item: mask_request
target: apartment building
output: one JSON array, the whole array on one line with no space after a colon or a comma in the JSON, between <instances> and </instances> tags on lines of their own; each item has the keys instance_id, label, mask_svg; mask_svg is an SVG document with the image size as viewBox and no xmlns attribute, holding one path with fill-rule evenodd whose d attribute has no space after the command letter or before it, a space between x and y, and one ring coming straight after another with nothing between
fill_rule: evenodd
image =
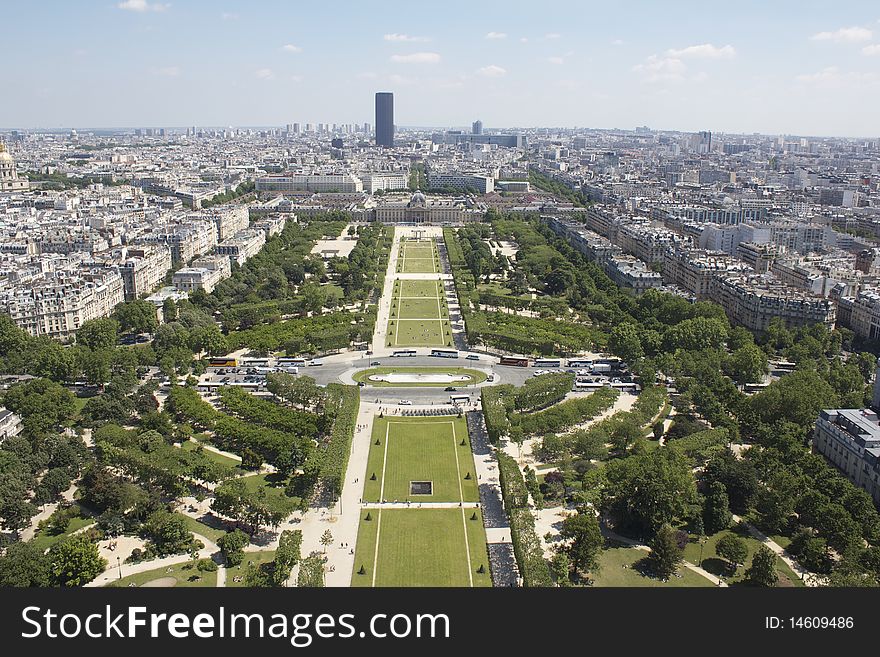
<instances>
[{"instance_id":1,"label":"apartment building","mask_svg":"<svg viewBox=\"0 0 880 657\"><path fill-rule=\"evenodd\" d=\"M124 250L124 259L118 268L123 280L126 301L131 301L151 292L164 281L166 275L172 266L171 250L167 245L156 245L139 248L132 247Z\"/></svg>"},{"instance_id":2,"label":"apartment building","mask_svg":"<svg viewBox=\"0 0 880 657\"><path fill-rule=\"evenodd\" d=\"M880 422L875 411L868 409L830 409L821 411L813 432L813 445L815 450L824 456L853 483L867 491L876 504L880 504Z\"/></svg>"},{"instance_id":3,"label":"apartment building","mask_svg":"<svg viewBox=\"0 0 880 657\"><path fill-rule=\"evenodd\" d=\"M266 243L266 233L260 230L242 230L227 240L217 245L217 253L228 257L240 266L244 265L246 261L258 253Z\"/></svg>"}]
</instances>

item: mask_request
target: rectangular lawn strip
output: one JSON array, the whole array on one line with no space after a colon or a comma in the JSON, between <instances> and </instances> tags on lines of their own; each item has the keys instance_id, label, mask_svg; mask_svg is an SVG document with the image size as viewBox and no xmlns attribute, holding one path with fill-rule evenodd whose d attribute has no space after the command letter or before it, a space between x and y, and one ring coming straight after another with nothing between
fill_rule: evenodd
<instances>
[{"instance_id":1,"label":"rectangular lawn strip","mask_svg":"<svg viewBox=\"0 0 880 657\"><path fill-rule=\"evenodd\" d=\"M257 566L261 564L273 561L275 557L275 550L267 551L245 551L242 563L238 566L227 569L226 582L226 587L246 587L246 582L243 580L250 562ZM236 577L241 577L242 581L238 582L234 581Z\"/></svg>"},{"instance_id":2,"label":"rectangular lawn strip","mask_svg":"<svg viewBox=\"0 0 880 657\"><path fill-rule=\"evenodd\" d=\"M703 563L699 564L700 552L700 545L694 536L685 548L685 559L702 567L709 572L716 575L723 575L728 583L743 582L745 570L750 566L751 561L761 544L758 540L750 536L745 529L731 528L707 537L702 551ZM715 547L719 539L726 534L734 534L745 540L748 548L748 554L745 564L740 566L733 576L729 576L731 571L726 568L727 562L716 554ZM804 586L803 582L799 578L782 559L777 557L776 566L777 573L780 577L789 579L794 586Z\"/></svg>"},{"instance_id":3,"label":"rectangular lawn strip","mask_svg":"<svg viewBox=\"0 0 880 657\"><path fill-rule=\"evenodd\" d=\"M355 557L351 582L351 587L368 587L372 586L374 560L375 556L376 536L379 523L379 509L361 509L360 519L357 537ZM363 565L364 573L359 572ZM370 520L366 520L369 513Z\"/></svg>"},{"instance_id":4,"label":"rectangular lawn strip","mask_svg":"<svg viewBox=\"0 0 880 657\"><path fill-rule=\"evenodd\" d=\"M199 572L190 559L181 563L142 572L118 579L106 584L104 588L127 587L132 583L139 587L148 582L170 578L175 578L174 588L189 587L204 587L213 588L217 586L217 571L209 572ZM122 572L124 576L126 569L126 564L122 564Z\"/></svg>"},{"instance_id":5,"label":"rectangular lawn strip","mask_svg":"<svg viewBox=\"0 0 880 657\"><path fill-rule=\"evenodd\" d=\"M674 576L665 582L655 578L642 575L633 565L647 556L648 552L634 548L624 547L607 547L601 551L599 572L591 574L594 580L594 586L605 587L700 587L715 586L711 581L684 566L680 566L678 573L681 577Z\"/></svg>"},{"instance_id":6,"label":"rectangular lawn strip","mask_svg":"<svg viewBox=\"0 0 880 657\"><path fill-rule=\"evenodd\" d=\"M399 290L396 296L403 297L415 297L438 298L442 295L442 289L439 281L429 280L421 280L399 279Z\"/></svg>"},{"instance_id":7,"label":"rectangular lawn strip","mask_svg":"<svg viewBox=\"0 0 880 657\"><path fill-rule=\"evenodd\" d=\"M394 314L395 319L444 319L449 317L441 301L440 303L437 298L430 299L416 298L405 298L395 300L397 304L397 308Z\"/></svg>"},{"instance_id":8,"label":"rectangular lawn strip","mask_svg":"<svg viewBox=\"0 0 880 657\"><path fill-rule=\"evenodd\" d=\"M373 563L376 559L375 585L385 587L471 586L467 553L472 544L480 555L486 552L485 538L480 546L479 536L466 545L461 509L397 509L381 511L381 519L377 510L370 510L372 521L364 521L366 513L362 511L352 586L371 586L374 580ZM482 579L487 576L474 573L474 585L484 585ZM376 551L376 530L374 526L379 528L379 545ZM357 574L362 565L366 574Z\"/></svg>"},{"instance_id":9,"label":"rectangular lawn strip","mask_svg":"<svg viewBox=\"0 0 880 657\"><path fill-rule=\"evenodd\" d=\"M34 546L42 550L47 550L56 543L70 536L79 530L95 524L95 518L87 516L85 517L75 517L71 518L65 531L59 534L49 534L47 529L39 529L29 543Z\"/></svg>"},{"instance_id":10,"label":"rectangular lawn strip","mask_svg":"<svg viewBox=\"0 0 880 657\"><path fill-rule=\"evenodd\" d=\"M384 495L385 501L438 502L479 502L479 496L474 463L464 418L375 418L365 478L364 501L379 502L382 486L383 469L385 478ZM411 481L433 481L432 495L410 496ZM459 445L463 437L466 445ZM469 472L471 479L465 479ZM388 443L386 452L386 434Z\"/></svg>"},{"instance_id":11,"label":"rectangular lawn strip","mask_svg":"<svg viewBox=\"0 0 880 657\"><path fill-rule=\"evenodd\" d=\"M435 261L431 258L416 258L416 259L407 257L401 268L401 273L439 273Z\"/></svg>"},{"instance_id":12,"label":"rectangular lawn strip","mask_svg":"<svg viewBox=\"0 0 880 657\"><path fill-rule=\"evenodd\" d=\"M392 320L396 323L388 328L393 337L393 346L446 346L451 341L451 337L447 340L446 332L449 326L448 320Z\"/></svg>"}]
</instances>

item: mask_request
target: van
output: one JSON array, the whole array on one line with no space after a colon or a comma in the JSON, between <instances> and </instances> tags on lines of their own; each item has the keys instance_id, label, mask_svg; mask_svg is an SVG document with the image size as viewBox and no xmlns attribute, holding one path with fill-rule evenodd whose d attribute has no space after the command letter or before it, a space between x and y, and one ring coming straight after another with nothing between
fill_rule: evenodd
<instances>
[{"instance_id":1,"label":"van","mask_svg":"<svg viewBox=\"0 0 880 657\"><path fill-rule=\"evenodd\" d=\"M323 362L318 359L314 359L316 360L312 360L307 364L310 366L322 366Z\"/></svg>"}]
</instances>

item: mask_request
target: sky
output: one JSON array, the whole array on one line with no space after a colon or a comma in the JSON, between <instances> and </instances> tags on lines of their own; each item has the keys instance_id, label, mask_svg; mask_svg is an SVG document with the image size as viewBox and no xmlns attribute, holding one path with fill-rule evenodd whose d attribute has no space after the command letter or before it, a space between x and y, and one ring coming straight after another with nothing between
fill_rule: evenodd
<instances>
[{"instance_id":1,"label":"sky","mask_svg":"<svg viewBox=\"0 0 880 657\"><path fill-rule=\"evenodd\" d=\"M480 118L487 128L536 127L634 128L645 124L653 129L828 136L876 137L880 132L880 4L875 0L792 0L546 1L447 0L443 2L259 0L52 0L4 4L0 26L0 128L242 126L275 126L290 123L373 123L373 93L386 90L395 93L395 123L399 126L463 127Z\"/></svg>"}]
</instances>

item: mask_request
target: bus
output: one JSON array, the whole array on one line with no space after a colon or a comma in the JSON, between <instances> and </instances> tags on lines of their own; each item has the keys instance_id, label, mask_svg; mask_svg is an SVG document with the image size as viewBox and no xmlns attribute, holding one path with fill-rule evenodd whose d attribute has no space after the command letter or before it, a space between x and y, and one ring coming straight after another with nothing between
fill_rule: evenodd
<instances>
[{"instance_id":1,"label":"bus","mask_svg":"<svg viewBox=\"0 0 880 657\"><path fill-rule=\"evenodd\" d=\"M458 394L456 395L450 395L450 402L455 405L463 404L466 403L470 403L471 399L469 394Z\"/></svg>"},{"instance_id":2,"label":"bus","mask_svg":"<svg viewBox=\"0 0 880 657\"><path fill-rule=\"evenodd\" d=\"M775 363L771 363L772 369L777 371L789 373L794 371L797 367L796 363L788 361L779 361Z\"/></svg>"},{"instance_id":3,"label":"bus","mask_svg":"<svg viewBox=\"0 0 880 657\"><path fill-rule=\"evenodd\" d=\"M431 349L430 356L434 357L455 358L459 358L459 352L455 350Z\"/></svg>"},{"instance_id":4,"label":"bus","mask_svg":"<svg viewBox=\"0 0 880 657\"><path fill-rule=\"evenodd\" d=\"M539 367L558 368L562 367L562 359L556 359L538 358L533 362L533 367Z\"/></svg>"},{"instance_id":5,"label":"bus","mask_svg":"<svg viewBox=\"0 0 880 657\"><path fill-rule=\"evenodd\" d=\"M242 358L239 364L243 367L267 367L269 363L269 358Z\"/></svg>"},{"instance_id":6,"label":"bus","mask_svg":"<svg viewBox=\"0 0 880 657\"><path fill-rule=\"evenodd\" d=\"M391 357L414 357L417 355L416 350L412 349L405 349L403 350L396 350L392 352Z\"/></svg>"},{"instance_id":7,"label":"bus","mask_svg":"<svg viewBox=\"0 0 880 657\"><path fill-rule=\"evenodd\" d=\"M502 365L524 367L529 367L529 359L525 357L507 356L502 356L499 361L499 364Z\"/></svg>"},{"instance_id":8,"label":"bus","mask_svg":"<svg viewBox=\"0 0 880 657\"><path fill-rule=\"evenodd\" d=\"M604 384L597 382L588 381L580 380L576 380L574 384L574 390L583 390L598 389L605 386Z\"/></svg>"},{"instance_id":9,"label":"bus","mask_svg":"<svg viewBox=\"0 0 880 657\"><path fill-rule=\"evenodd\" d=\"M593 360L583 359L568 359L567 366L571 368L591 368L593 364Z\"/></svg>"},{"instance_id":10,"label":"bus","mask_svg":"<svg viewBox=\"0 0 880 657\"><path fill-rule=\"evenodd\" d=\"M233 358L223 357L217 357L213 358L209 358L208 363L208 367L237 367L237 359Z\"/></svg>"},{"instance_id":11,"label":"bus","mask_svg":"<svg viewBox=\"0 0 880 657\"><path fill-rule=\"evenodd\" d=\"M290 367L304 367L307 362L305 358L293 357L282 357L277 359L277 363L279 366Z\"/></svg>"}]
</instances>

